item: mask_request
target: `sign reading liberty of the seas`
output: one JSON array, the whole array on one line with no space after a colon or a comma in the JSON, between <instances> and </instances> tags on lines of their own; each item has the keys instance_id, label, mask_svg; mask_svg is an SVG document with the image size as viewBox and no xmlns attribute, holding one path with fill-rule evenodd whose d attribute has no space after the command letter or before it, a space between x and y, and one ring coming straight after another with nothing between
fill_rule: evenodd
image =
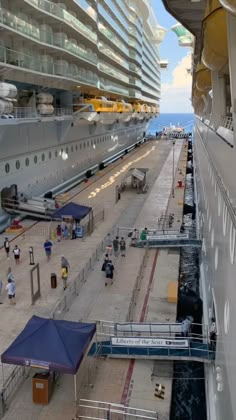
<instances>
[{"instance_id":1,"label":"sign reading liberty of the seas","mask_svg":"<svg viewBox=\"0 0 236 420\"><path fill-rule=\"evenodd\" d=\"M163 339L155 338L132 337L131 337L112 337L111 339L111 343L112 345L123 346L144 347L188 347L188 340Z\"/></svg>"}]
</instances>

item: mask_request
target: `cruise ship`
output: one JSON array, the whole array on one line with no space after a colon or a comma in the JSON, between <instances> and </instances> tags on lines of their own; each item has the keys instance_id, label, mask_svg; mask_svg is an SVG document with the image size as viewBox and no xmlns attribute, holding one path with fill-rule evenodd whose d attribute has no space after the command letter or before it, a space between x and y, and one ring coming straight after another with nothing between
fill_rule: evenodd
<instances>
[{"instance_id":1,"label":"cruise ship","mask_svg":"<svg viewBox=\"0 0 236 420\"><path fill-rule=\"evenodd\" d=\"M201 278L202 298L204 306L204 323L210 325L215 322L217 331L216 356L214 364L205 367L205 383L207 407L207 416L208 420L236 419L236 401L234 392L236 387L236 326L234 322L236 318L235 298L236 294L235 282L236 272L235 249L236 227L235 149L236 111L236 0L163 0L165 8L181 23L172 28L179 38L179 45L191 46L191 38L193 47L192 62L192 99L195 115L194 152L196 189L197 193L196 204L198 212L199 228L201 232L203 241L201 263Z\"/></svg>"},{"instance_id":2,"label":"cruise ship","mask_svg":"<svg viewBox=\"0 0 236 420\"><path fill-rule=\"evenodd\" d=\"M82 175L90 175L113 159L118 158L145 139L147 127L151 119L159 115L160 85L160 74L161 62L158 48L164 37L166 31L158 23L149 0L76 0L72 1L24 0L0 0L0 151L0 182L1 202L27 193L28 197L42 195L50 191L59 185L73 185L80 180ZM1 231L5 228L8 222L8 217L0 206L0 219Z\"/></svg>"}]
</instances>

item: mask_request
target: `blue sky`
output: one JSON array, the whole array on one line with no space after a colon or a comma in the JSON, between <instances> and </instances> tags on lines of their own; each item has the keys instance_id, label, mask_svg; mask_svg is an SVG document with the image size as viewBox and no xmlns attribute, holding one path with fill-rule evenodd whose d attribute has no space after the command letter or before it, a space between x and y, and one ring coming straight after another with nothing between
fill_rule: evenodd
<instances>
[{"instance_id":1,"label":"blue sky","mask_svg":"<svg viewBox=\"0 0 236 420\"><path fill-rule=\"evenodd\" d=\"M190 57L190 51L186 48L178 46L178 39L174 32L170 28L178 22L169 14L168 14L163 5L162 0L151 0L159 25L167 29L167 32L163 43L159 46L161 59L168 59L169 64L167 70L162 70L161 73L162 86L161 103L161 113L175 112L186 113L191 113L192 111L191 103L189 99L191 95L191 77L187 74L186 69L189 65L191 60Z\"/></svg>"}]
</instances>

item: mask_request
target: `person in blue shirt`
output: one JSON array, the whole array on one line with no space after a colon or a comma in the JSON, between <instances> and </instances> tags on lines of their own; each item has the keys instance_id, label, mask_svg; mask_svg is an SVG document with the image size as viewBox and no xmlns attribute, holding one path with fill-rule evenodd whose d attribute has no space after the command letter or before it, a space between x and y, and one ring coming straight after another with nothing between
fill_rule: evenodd
<instances>
[{"instance_id":1,"label":"person in blue shirt","mask_svg":"<svg viewBox=\"0 0 236 420\"><path fill-rule=\"evenodd\" d=\"M52 248L53 245L52 242L50 242L47 238L44 244L45 253L47 257L48 261L50 260Z\"/></svg>"}]
</instances>

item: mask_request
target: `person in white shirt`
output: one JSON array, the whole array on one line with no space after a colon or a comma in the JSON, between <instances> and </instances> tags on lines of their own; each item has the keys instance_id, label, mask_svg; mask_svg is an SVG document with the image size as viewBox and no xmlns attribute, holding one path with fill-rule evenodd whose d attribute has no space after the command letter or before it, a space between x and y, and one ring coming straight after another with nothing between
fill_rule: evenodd
<instances>
[{"instance_id":1,"label":"person in white shirt","mask_svg":"<svg viewBox=\"0 0 236 420\"><path fill-rule=\"evenodd\" d=\"M20 252L21 252L17 245L16 244L13 250L14 258L17 265L20 263Z\"/></svg>"},{"instance_id":2,"label":"person in white shirt","mask_svg":"<svg viewBox=\"0 0 236 420\"><path fill-rule=\"evenodd\" d=\"M15 299L15 290L16 292L15 282L9 278L6 287L7 292L9 300L11 305L15 305L16 304Z\"/></svg>"}]
</instances>

